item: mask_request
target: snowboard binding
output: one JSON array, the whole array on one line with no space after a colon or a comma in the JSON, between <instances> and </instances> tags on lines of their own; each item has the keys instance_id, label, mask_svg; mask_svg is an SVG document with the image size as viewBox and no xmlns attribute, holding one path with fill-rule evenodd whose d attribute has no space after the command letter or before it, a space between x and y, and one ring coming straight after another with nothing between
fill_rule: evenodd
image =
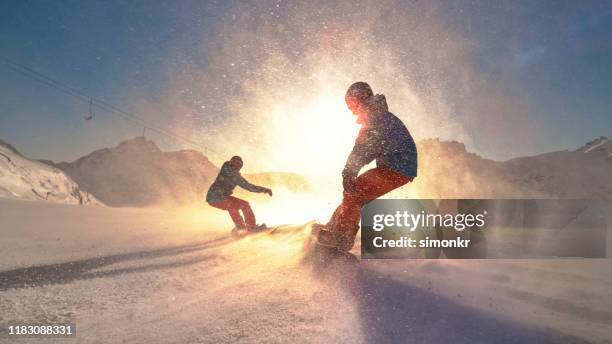
<instances>
[{"instance_id":1,"label":"snowboard binding","mask_svg":"<svg viewBox=\"0 0 612 344\"><path fill-rule=\"evenodd\" d=\"M258 233L266 231L271 228L267 227L266 224L261 224L253 226L235 227L231 230L232 235L239 237L246 236L246 235Z\"/></svg>"},{"instance_id":2,"label":"snowboard binding","mask_svg":"<svg viewBox=\"0 0 612 344\"><path fill-rule=\"evenodd\" d=\"M322 247L329 249L334 249L342 253L348 253L352 248L354 244L355 237L356 231L345 232L343 231L334 231L329 228L325 225L319 224L314 224L312 227L312 233L316 238L316 245Z\"/></svg>"}]
</instances>

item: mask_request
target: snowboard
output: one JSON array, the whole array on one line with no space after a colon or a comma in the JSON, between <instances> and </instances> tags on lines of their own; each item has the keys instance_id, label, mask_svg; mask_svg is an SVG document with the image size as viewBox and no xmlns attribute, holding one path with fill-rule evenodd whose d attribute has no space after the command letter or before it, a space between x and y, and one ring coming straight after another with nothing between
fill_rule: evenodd
<instances>
[{"instance_id":1,"label":"snowboard","mask_svg":"<svg viewBox=\"0 0 612 344\"><path fill-rule=\"evenodd\" d=\"M359 259L353 254L349 252L345 252L340 250L336 247L323 245L315 243L313 247L313 254L315 261L322 263L328 263L331 261L343 261L351 263L358 263Z\"/></svg>"},{"instance_id":2,"label":"snowboard","mask_svg":"<svg viewBox=\"0 0 612 344\"><path fill-rule=\"evenodd\" d=\"M263 225L259 226L255 229L250 229L252 230L233 228L231 234L236 237L242 237L250 235L258 234L263 233L269 233L271 234L278 233L282 227L287 225L266 226L264 223Z\"/></svg>"}]
</instances>

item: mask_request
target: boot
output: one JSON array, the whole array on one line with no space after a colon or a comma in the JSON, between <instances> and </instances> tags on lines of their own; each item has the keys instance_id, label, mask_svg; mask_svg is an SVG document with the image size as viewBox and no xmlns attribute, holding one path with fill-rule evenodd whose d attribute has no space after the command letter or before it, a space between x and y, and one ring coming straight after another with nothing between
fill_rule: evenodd
<instances>
[{"instance_id":1,"label":"boot","mask_svg":"<svg viewBox=\"0 0 612 344\"><path fill-rule=\"evenodd\" d=\"M358 230L360 229L358 225L346 230L344 230L337 232L336 239L336 246L340 252L349 252L353 248Z\"/></svg>"},{"instance_id":2,"label":"boot","mask_svg":"<svg viewBox=\"0 0 612 344\"><path fill-rule=\"evenodd\" d=\"M345 231L339 231L319 230L317 237L317 244L322 246L331 247L336 249L341 252L349 252L352 248L354 246L355 238L358 228L357 226L357 230Z\"/></svg>"},{"instance_id":3,"label":"boot","mask_svg":"<svg viewBox=\"0 0 612 344\"><path fill-rule=\"evenodd\" d=\"M319 232L323 230L328 230L327 225L316 223L314 223L311 228L311 234L316 237L317 237Z\"/></svg>"},{"instance_id":4,"label":"boot","mask_svg":"<svg viewBox=\"0 0 612 344\"><path fill-rule=\"evenodd\" d=\"M246 227L242 226L236 226L231 230L231 234L235 236L242 236L248 233L248 229Z\"/></svg>"},{"instance_id":5,"label":"boot","mask_svg":"<svg viewBox=\"0 0 612 344\"><path fill-rule=\"evenodd\" d=\"M323 246L336 248L338 244L338 239L337 237L339 233L337 232L333 232L326 229L320 229L317 234L317 244Z\"/></svg>"},{"instance_id":6,"label":"boot","mask_svg":"<svg viewBox=\"0 0 612 344\"><path fill-rule=\"evenodd\" d=\"M267 224L258 224L260 225L250 226L248 227L248 231L252 233L255 233L267 230L269 228L265 225Z\"/></svg>"}]
</instances>

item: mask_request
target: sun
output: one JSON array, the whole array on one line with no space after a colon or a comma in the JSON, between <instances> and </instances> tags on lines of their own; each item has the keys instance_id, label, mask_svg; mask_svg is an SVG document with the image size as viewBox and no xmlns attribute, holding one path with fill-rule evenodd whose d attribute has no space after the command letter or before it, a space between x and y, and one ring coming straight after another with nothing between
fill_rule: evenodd
<instances>
[{"instance_id":1,"label":"sun","mask_svg":"<svg viewBox=\"0 0 612 344\"><path fill-rule=\"evenodd\" d=\"M276 139L269 149L276 158L303 174L313 176L322 176L330 173L339 174L344 164L356 137L359 127L355 122L355 118L345 106L342 91L324 89L310 98L277 104L274 107L271 123L267 130L273 129L271 135Z\"/></svg>"}]
</instances>

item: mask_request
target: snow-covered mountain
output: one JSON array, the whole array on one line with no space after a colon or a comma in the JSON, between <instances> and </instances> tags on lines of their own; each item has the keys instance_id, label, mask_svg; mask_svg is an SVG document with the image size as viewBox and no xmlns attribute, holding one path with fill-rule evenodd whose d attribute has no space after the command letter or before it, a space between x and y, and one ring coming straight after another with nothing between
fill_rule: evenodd
<instances>
[{"instance_id":1,"label":"snow-covered mountain","mask_svg":"<svg viewBox=\"0 0 612 344\"><path fill-rule=\"evenodd\" d=\"M164 152L152 141L142 137L137 137L120 143L115 147L97 150L72 162L62 162L54 164L72 178L84 189L90 192L107 205L114 206L147 206L165 204L188 203L203 202L205 192L216 176L218 169L200 152L193 150L183 150L172 152Z\"/></svg>"},{"instance_id":2,"label":"snow-covered mountain","mask_svg":"<svg viewBox=\"0 0 612 344\"><path fill-rule=\"evenodd\" d=\"M594 140L589 142L578 150L583 152L588 153L595 155L605 156L612 159L612 138L602 136Z\"/></svg>"},{"instance_id":3,"label":"snow-covered mountain","mask_svg":"<svg viewBox=\"0 0 612 344\"><path fill-rule=\"evenodd\" d=\"M0 140L0 197L30 200L39 200L59 203L74 204L91 204L102 205L99 201L89 193L82 191L76 183L62 171L58 169L40 162L28 159L21 154L12 146Z\"/></svg>"},{"instance_id":4,"label":"snow-covered mountain","mask_svg":"<svg viewBox=\"0 0 612 344\"><path fill-rule=\"evenodd\" d=\"M164 152L153 142L142 137L137 137L110 148L100 149L73 162L35 162L26 159L11 146L0 141L0 196L51 200L72 203L96 203L95 198L110 206L145 206L165 204L202 204L208 187L216 176L219 169L200 152L192 150ZM491 160L467 151L464 143L431 139L418 142L419 154L419 175L414 182L392 195L403 197L406 193L423 198L583 198L612 199L612 138L601 137L574 151L560 151L502 161ZM318 181L310 181L295 173L261 173L245 177L254 183L295 192L306 192ZM62 169L63 173L43 163Z\"/></svg>"},{"instance_id":5,"label":"snow-covered mountain","mask_svg":"<svg viewBox=\"0 0 612 344\"><path fill-rule=\"evenodd\" d=\"M162 151L154 142L143 137L136 137L121 143L115 147L97 150L73 162L49 163L61 169L74 179L84 189L90 192L106 204L112 206L149 206L169 204L203 204L206 192L218 174L218 167L208 160L201 152L193 150L184 150L169 152ZM290 191L304 191L308 189L308 183L302 176L292 173L269 172L244 176L251 182L273 187L280 186Z\"/></svg>"},{"instance_id":6,"label":"snow-covered mountain","mask_svg":"<svg viewBox=\"0 0 612 344\"><path fill-rule=\"evenodd\" d=\"M419 142L419 176L415 181L414 186L419 188L419 197L464 198L581 198L612 199L612 138L601 137L574 151L560 151L502 161L493 161L469 152L462 143L436 140L426 140Z\"/></svg>"}]
</instances>

